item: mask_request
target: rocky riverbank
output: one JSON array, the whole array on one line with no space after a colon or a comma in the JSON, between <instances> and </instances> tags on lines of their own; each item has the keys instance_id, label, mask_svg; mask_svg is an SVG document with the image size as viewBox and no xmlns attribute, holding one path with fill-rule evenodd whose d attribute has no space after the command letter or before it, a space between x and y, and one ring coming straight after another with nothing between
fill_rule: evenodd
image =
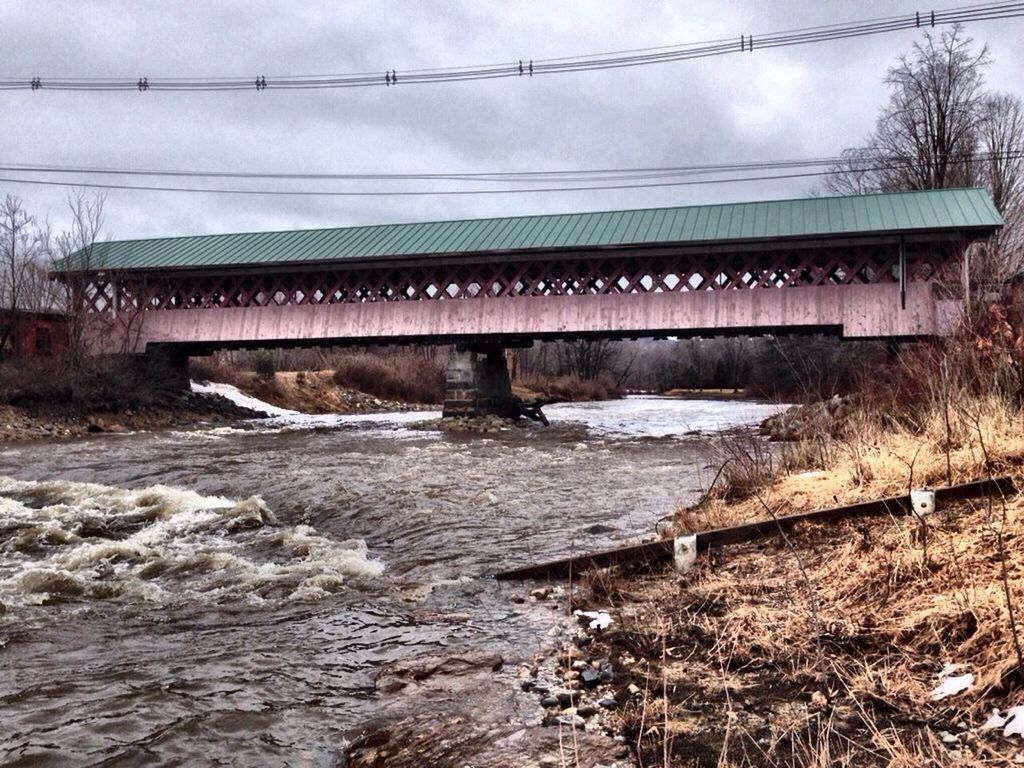
<instances>
[{"instance_id":1,"label":"rocky riverbank","mask_svg":"<svg viewBox=\"0 0 1024 768\"><path fill-rule=\"evenodd\" d=\"M847 420L854 411L855 405L851 397L835 396L828 400L802 405L795 405L780 413L765 419L760 426L759 433L774 441L784 441L789 442L819 438L823 436L832 437L839 436Z\"/></svg>"},{"instance_id":2,"label":"rocky riverbank","mask_svg":"<svg viewBox=\"0 0 1024 768\"><path fill-rule=\"evenodd\" d=\"M1024 586L1018 565L1024 555L1024 497L1016 495L980 503L953 503L918 520L894 515L853 518L837 525L800 525L785 535L717 548L701 555L689 573L600 571L577 575L574 601L610 618L611 624L585 647L586 660L609 659L619 706L606 715L610 728L627 741L641 765L705 766L938 765L972 766L1019 763L1024 750L1016 714L1024 697L1014 606ZM825 447L809 454L818 463L768 471L745 496L710 494L699 505L677 511L670 533L685 533L906 493L908 487L940 486L1004 473L1024 488L1024 452L1020 411L997 400L972 401L947 424L940 412L926 419L919 433L868 420L838 399L790 411L768 424L780 436L812 436Z\"/></svg>"},{"instance_id":3,"label":"rocky riverbank","mask_svg":"<svg viewBox=\"0 0 1024 768\"><path fill-rule=\"evenodd\" d=\"M46 405L38 402L29 407L0 406L0 442L10 442L43 439L80 437L88 434L124 432L186 426L202 423L224 424L241 419L261 418L264 414L241 407L223 397L184 392L167 394L155 398L152 402L121 407L115 402L77 408L64 404Z\"/></svg>"},{"instance_id":4,"label":"rocky riverbank","mask_svg":"<svg viewBox=\"0 0 1024 768\"><path fill-rule=\"evenodd\" d=\"M537 588L515 601L542 604L550 607L554 621L548 643L542 645L530 662L511 668L499 654L477 650L404 659L384 667L376 676L375 687L383 713L351 736L345 763L353 768L421 768L426 765L445 766L472 765L478 768L529 768L575 766L582 768L625 768L633 763L625 739L616 733L606 717L633 693L631 689L616 690L614 671L608 658L590 658L585 650L608 625L587 615L567 616L568 594L560 587Z\"/></svg>"}]
</instances>

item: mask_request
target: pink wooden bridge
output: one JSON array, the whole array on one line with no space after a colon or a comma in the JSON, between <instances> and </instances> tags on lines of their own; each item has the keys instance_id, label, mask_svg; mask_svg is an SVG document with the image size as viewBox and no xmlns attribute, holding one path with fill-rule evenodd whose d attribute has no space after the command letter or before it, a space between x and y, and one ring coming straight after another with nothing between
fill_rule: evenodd
<instances>
[{"instance_id":1,"label":"pink wooden bridge","mask_svg":"<svg viewBox=\"0 0 1024 768\"><path fill-rule=\"evenodd\" d=\"M983 190L964 189L704 206L303 231L206 236L103 243L73 256L57 276L80 281L82 299L95 318L133 328L131 347L140 353L152 345L172 345L197 354L218 348L389 343L515 344L535 339L828 332L851 338L913 338L943 333L960 313L957 289L965 246L994 232L1003 223Z\"/></svg>"}]
</instances>

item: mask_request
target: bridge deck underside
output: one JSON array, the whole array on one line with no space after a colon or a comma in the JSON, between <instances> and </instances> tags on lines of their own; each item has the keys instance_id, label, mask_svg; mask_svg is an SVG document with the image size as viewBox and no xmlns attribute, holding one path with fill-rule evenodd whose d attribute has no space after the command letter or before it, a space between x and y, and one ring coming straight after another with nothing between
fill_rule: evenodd
<instances>
[{"instance_id":1,"label":"bridge deck underside","mask_svg":"<svg viewBox=\"0 0 1024 768\"><path fill-rule=\"evenodd\" d=\"M506 261L459 261L357 266L169 276L98 274L90 278L82 297L98 324L113 322L136 329L132 346L140 350L150 343L184 344L197 348L285 344L378 343L399 341L518 340L541 338L828 330L850 337L916 337L944 332L955 303L936 299L935 278L952 262L950 245L929 243L906 246L905 279L901 293L899 248L892 244L708 254L683 253L619 254Z\"/></svg>"}]
</instances>

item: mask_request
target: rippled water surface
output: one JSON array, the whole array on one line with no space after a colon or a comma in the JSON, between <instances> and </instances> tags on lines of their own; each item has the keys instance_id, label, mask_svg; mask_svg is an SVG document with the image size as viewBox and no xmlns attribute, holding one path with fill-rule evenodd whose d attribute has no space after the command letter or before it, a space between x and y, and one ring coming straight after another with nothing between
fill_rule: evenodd
<instances>
[{"instance_id":1,"label":"rippled water surface","mask_svg":"<svg viewBox=\"0 0 1024 768\"><path fill-rule=\"evenodd\" d=\"M553 429L526 428L461 439L410 428L411 423L437 414L387 414L370 417L300 417L286 412L254 424L27 444L0 450L0 639L0 763L15 765L148 765L160 763L246 765L333 765L347 732L374 713L373 673L383 663L417 653L469 647L499 650L511 661L531 656L551 624L550 611L510 600L525 587L486 578L500 568L607 546L650 531L656 520L696 494L706 473L708 432L756 423L778 407L746 402L630 398L624 401L549 407Z\"/></svg>"}]
</instances>

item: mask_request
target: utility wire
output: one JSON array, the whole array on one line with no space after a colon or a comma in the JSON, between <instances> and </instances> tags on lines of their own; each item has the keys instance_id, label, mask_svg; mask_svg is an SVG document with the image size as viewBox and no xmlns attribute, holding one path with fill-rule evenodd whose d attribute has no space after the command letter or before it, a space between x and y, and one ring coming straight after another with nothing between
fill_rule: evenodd
<instances>
[{"instance_id":1,"label":"utility wire","mask_svg":"<svg viewBox=\"0 0 1024 768\"><path fill-rule=\"evenodd\" d=\"M637 181L626 179L619 183L515 188L402 190L311 190L220 188L125 184L85 181L72 181L0 177L2 183L65 187L80 187L97 189L252 196L370 197L506 195L511 194L627 190L710 185L820 177L833 174L833 167L821 169L783 173L680 180L664 180L652 179ZM897 160L875 160L856 164L851 170L861 173L891 170L905 170L917 167L915 163ZM1024 150L995 153L977 153L950 162L954 164L965 164L1000 159L1024 159Z\"/></svg>"},{"instance_id":2,"label":"utility wire","mask_svg":"<svg viewBox=\"0 0 1024 768\"><path fill-rule=\"evenodd\" d=\"M875 162L881 159L868 157L860 161L843 156L834 156L763 161L746 161L712 164L618 168L424 173L326 173L125 168L103 166L72 166L49 164L0 162L0 172L69 175L136 176L264 180L368 181L452 181L516 183L550 183L637 180L707 175L717 173L822 167L830 169L845 163ZM999 159L1004 153L976 152L965 157L966 161L981 161L988 158ZM891 158L883 162L896 163L897 159Z\"/></svg>"},{"instance_id":3,"label":"utility wire","mask_svg":"<svg viewBox=\"0 0 1024 768\"><path fill-rule=\"evenodd\" d=\"M170 169L143 169L85 166L70 166L0 162L0 170L19 173L210 178L297 180L339 181L415 181L430 180L515 183L562 182L567 180L592 181L651 178L674 176L699 175L716 172L825 166L830 167L842 161L841 157L825 157L771 161L736 162L724 164L563 170L426 173L338 173L256 172Z\"/></svg>"},{"instance_id":4,"label":"utility wire","mask_svg":"<svg viewBox=\"0 0 1024 768\"><path fill-rule=\"evenodd\" d=\"M337 74L228 77L113 77L0 77L0 90L121 91L208 91L322 89L377 87L395 87L403 85L468 81L623 68L758 51L766 49L877 35L908 29L1024 17L1024 2L991 2L940 10L934 10L776 32L737 35L731 38L667 46L662 46L548 59L528 59L492 64L398 70L386 67L382 71Z\"/></svg>"}]
</instances>

